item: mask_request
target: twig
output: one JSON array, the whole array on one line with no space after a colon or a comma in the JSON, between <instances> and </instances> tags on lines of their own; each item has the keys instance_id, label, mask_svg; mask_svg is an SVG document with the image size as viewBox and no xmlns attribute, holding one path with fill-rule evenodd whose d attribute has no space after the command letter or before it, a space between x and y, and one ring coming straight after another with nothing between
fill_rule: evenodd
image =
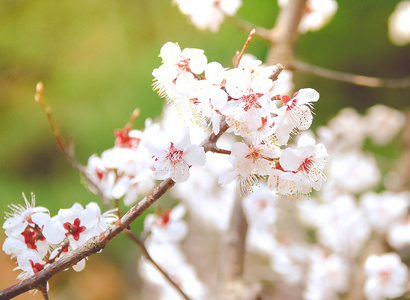
<instances>
[{"instance_id":1,"label":"twig","mask_svg":"<svg viewBox=\"0 0 410 300\"><path fill-rule=\"evenodd\" d=\"M240 19L236 16L233 16L226 19L232 22L232 23L240 29L244 31L249 32L253 29L255 29L255 34L265 39L270 40L271 40L271 35L270 30L263 27L257 26L251 22Z\"/></svg>"},{"instance_id":2,"label":"twig","mask_svg":"<svg viewBox=\"0 0 410 300\"><path fill-rule=\"evenodd\" d=\"M76 160L74 148L74 143L71 141L67 142L61 134L59 129L54 121L52 114L52 109L47 104L44 99L43 94L44 88L43 83L39 82L36 87L36 93L34 97L35 101L39 103L47 117L50 128L55 138L60 150L65 156L72 166L79 171L82 176L86 179L89 184L99 191L99 195L105 205L109 205L109 201L95 184L88 177L86 171L86 167L82 165ZM132 116L130 122L126 124L132 124L134 115L137 116L139 111L135 110Z\"/></svg>"},{"instance_id":3,"label":"twig","mask_svg":"<svg viewBox=\"0 0 410 300\"><path fill-rule=\"evenodd\" d=\"M40 289L42 283L46 282L54 275L76 264L83 259L101 251L110 241L120 233L129 227L131 223L160 198L171 188L176 184L172 179L169 178L164 180L149 194L142 200L134 206L120 219L113 225L97 237L93 237L79 247L67 253L67 254L37 273L26 279L1 291L0 292L0 300L7 300L33 289ZM205 139L201 144L205 149L205 151L209 151L208 144L216 145L216 142L229 127L224 120L220 127L220 131L218 135L212 134Z\"/></svg>"},{"instance_id":4,"label":"twig","mask_svg":"<svg viewBox=\"0 0 410 300\"><path fill-rule=\"evenodd\" d=\"M410 77L399 79L385 79L373 77L358 75L331 70L312 65L298 60L294 60L291 66L298 70L304 72L309 73L329 79L341 81L364 86L373 87L396 88L405 88L410 87Z\"/></svg>"},{"instance_id":5,"label":"twig","mask_svg":"<svg viewBox=\"0 0 410 300\"><path fill-rule=\"evenodd\" d=\"M173 281L171 277L155 262L147 250L144 244L132 231L128 230L125 230L126 234L128 238L129 238L141 249L142 253L147 260L151 262L151 263L163 276L179 293L184 299L189 300L191 300L190 299L179 286L175 281Z\"/></svg>"},{"instance_id":6,"label":"twig","mask_svg":"<svg viewBox=\"0 0 410 300\"><path fill-rule=\"evenodd\" d=\"M244 54L246 49L250 43L255 33L255 29L252 29L250 32L248 37L241 51L242 52L237 52L236 58L236 62L234 68L237 68L243 55Z\"/></svg>"},{"instance_id":7,"label":"twig","mask_svg":"<svg viewBox=\"0 0 410 300\"><path fill-rule=\"evenodd\" d=\"M41 292L44 300L49 300L47 288L47 283L46 283L42 285L39 289Z\"/></svg>"}]
</instances>

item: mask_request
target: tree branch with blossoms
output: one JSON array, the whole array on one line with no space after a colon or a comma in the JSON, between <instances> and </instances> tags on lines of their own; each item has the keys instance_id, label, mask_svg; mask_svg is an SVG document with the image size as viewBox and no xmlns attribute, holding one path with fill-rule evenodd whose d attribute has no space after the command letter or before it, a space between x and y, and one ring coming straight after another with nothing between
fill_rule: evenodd
<instances>
[{"instance_id":1,"label":"tree branch with blossoms","mask_svg":"<svg viewBox=\"0 0 410 300\"><path fill-rule=\"evenodd\" d=\"M104 248L116 235L129 228L130 224L175 185L189 180L191 165L203 166L206 162L206 153L227 154L231 168L220 174L219 182L223 187L236 180L239 194L249 193L263 179L268 177L268 187L283 195L300 197L320 188L324 179L323 169L327 159L327 152L323 145L306 136L301 137L296 148L291 148L286 145L293 135L310 127L313 121L312 106L319 98L319 93L310 88L301 89L292 96L282 94L275 84L284 68L280 65L266 66L257 60L245 58L243 54L254 33L252 31L241 52L237 54L237 60L233 69L226 69L216 62L208 62L203 50L186 48L182 50L176 43L168 42L160 50L162 65L152 72L156 80L154 87L177 112L177 119L169 112L159 124L148 120L143 131L131 130L130 124L115 132L116 139L114 148L104 151L100 158L96 154L90 157L86 168L79 165L56 128L50 112L42 97L43 87L38 85L36 99L46 112L51 127L60 147L73 164L86 177L91 191L106 199L117 201L122 198L126 205L131 205L143 194L147 193L156 179L163 181L146 196L121 217L112 211L102 214L96 202L88 204L85 209L78 202L69 209L60 209L57 216L51 217L47 209L35 206L34 200L25 207L16 207L3 226L8 237L3 247L7 253L17 257L20 267L28 278L0 293L0 299L9 298L31 289L41 289L51 276L71 266L76 270L84 268L86 258ZM183 125L172 133L181 135L175 138L167 129L167 122L173 125L186 123L212 128L212 132L199 143L191 143L190 127ZM230 278L237 278L242 271L235 271L243 262L245 239L243 234L233 254L233 259L225 266ZM238 203L232 218L232 229L243 233L245 221ZM220 149L216 144L226 132L243 141L230 144L231 150ZM147 226L163 228L169 225L172 213L166 213L157 221Z\"/></svg>"}]
</instances>

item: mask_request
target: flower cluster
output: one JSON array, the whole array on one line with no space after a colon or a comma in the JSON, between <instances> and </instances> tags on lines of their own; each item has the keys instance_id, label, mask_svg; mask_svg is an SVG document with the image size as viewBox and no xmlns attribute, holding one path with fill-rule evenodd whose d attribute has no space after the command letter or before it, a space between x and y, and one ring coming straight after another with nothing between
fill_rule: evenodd
<instances>
[{"instance_id":1,"label":"flower cluster","mask_svg":"<svg viewBox=\"0 0 410 300\"><path fill-rule=\"evenodd\" d=\"M189 16L192 22L197 28L202 29L209 29L213 32L218 31L221 24L224 20L225 16L233 16L237 11L242 4L242 0L175 0L175 2L178 6L181 12Z\"/></svg>"},{"instance_id":2,"label":"flower cluster","mask_svg":"<svg viewBox=\"0 0 410 300\"><path fill-rule=\"evenodd\" d=\"M89 239L103 232L117 219L111 210L102 215L99 206L95 203L89 203L84 209L80 204L76 203L69 209L60 209L57 216L51 217L48 209L44 207L36 207L34 194L30 203L23 194L26 206L18 205L11 205L12 212L8 214L7 218L3 225L7 237L3 245L3 251L12 257L17 257L18 269L23 271L18 277L23 279L40 271L51 263L84 243ZM86 261L82 260L73 267L76 271L81 271L84 267Z\"/></svg>"},{"instance_id":3,"label":"flower cluster","mask_svg":"<svg viewBox=\"0 0 410 300\"><path fill-rule=\"evenodd\" d=\"M155 82L154 86L169 103L173 104L177 113L185 119L198 124L211 127L215 134L219 133L221 123L225 120L229 127L228 131L246 140L231 145L229 160L234 169L221 175L220 183L225 184L239 178L241 191L251 190L261 176L270 176L270 189L278 188L279 193L288 195L309 194L312 189L319 190L324 177L323 170L328 155L324 146L307 137L300 138L297 148L283 150L292 135L310 128L313 118L312 111L313 103L319 100L319 94L312 88L301 89L291 97L279 94L283 89L272 79L276 70L274 66L264 66L258 59L247 58L240 61L237 68L228 69L216 62L209 62L202 49L182 49L176 44L168 42L161 48L160 55L164 63L153 71ZM172 153L178 153L171 144L166 152L168 156Z\"/></svg>"},{"instance_id":4,"label":"flower cluster","mask_svg":"<svg viewBox=\"0 0 410 300\"><path fill-rule=\"evenodd\" d=\"M149 167L150 157L144 146L147 136L151 134L149 129L144 131L134 130L127 127L115 131L116 138L114 147L103 152L100 157L94 154L89 158L87 168L86 175L89 182L89 186L90 190L106 199L119 199L124 197L124 203L129 206L137 200L138 196L146 193L152 188L154 184Z\"/></svg>"}]
</instances>

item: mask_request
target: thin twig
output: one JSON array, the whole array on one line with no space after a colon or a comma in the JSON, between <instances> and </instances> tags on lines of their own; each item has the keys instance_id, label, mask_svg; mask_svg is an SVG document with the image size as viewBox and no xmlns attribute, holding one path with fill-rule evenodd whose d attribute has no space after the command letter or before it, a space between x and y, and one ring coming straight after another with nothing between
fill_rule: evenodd
<instances>
[{"instance_id":1,"label":"thin twig","mask_svg":"<svg viewBox=\"0 0 410 300\"><path fill-rule=\"evenodd\" d=\"M49 300L47 287L47 283L46 283L42 285L41 286L39 289L42 294L44 300Z\"/></svg>"},{"instance_id":2,"label":"thin twig","mask_svg":"<svg viewBox=\"0 0 410 300\"><path fill-rule=\"evenodd\" d=\"M410 77L399 79L385 79L381 78L358 75L331 70L309 64L298 60L294 60L291 66L298 70L304 72L309 73L329 79L341 81L351 83L357 85L372 87L397 88L405 88L410 87Z\"/></svg>"},{"instance_id":3,"label":"thin twig","mask_svg":"<svg viewBox=\"0 0 410 300\"><path fill-rule=\"evenodd\" d=\"M173 281L171 277L155 262L147 250L144 244L132 231L128 230L124 231L129 239L130 238L141 250L144 256L163 276L179 293L184 299L189 300L191 300L190 299L179 286L175 281Z\"/></svg>"},{"instance_id":4,"label":"thin twig","mask_svg":"<svg viewBox=\"0 0 410 300\"><path fill-rule=\"evenodd\" d=\"M247 39L240 53L239 51L236 56L236 62L234 68L236 68L240 65L239 64L242 57L245 52L246 49L250 43L255 33L255 29L252 29L249 34Z\"/></svg>"},{"instance_id":5,"label":"thin twig","mask_svg":"<svg viewBox=\"0 0 410 300\"><path fill-rule=\"evenodd\" d=\"M226 19L231 22L235 25L235 26L244 31L249 32L253 29L255 29L255 34L267 40L271 40L271 37L270 30L263 27L257 26L254 24L248 21L243 20L235 16L233 16Z\"/></svg>"}]
</instances>

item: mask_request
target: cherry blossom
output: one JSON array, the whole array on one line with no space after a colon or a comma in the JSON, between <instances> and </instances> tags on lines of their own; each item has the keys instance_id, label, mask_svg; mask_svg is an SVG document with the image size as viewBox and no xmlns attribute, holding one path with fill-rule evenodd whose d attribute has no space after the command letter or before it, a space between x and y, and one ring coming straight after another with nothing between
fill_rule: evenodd
<instances>
[{"instance_id":1,"label":"cherry blossom","mask_svg":"<svg viewBox=\"0 0 410 300\"><path fill-rule=\"evenodd\" d=\"M225 16L233 16L242 4L242 0L177 0L175 1L182 13L188 15L195 26L200 29L208 29L214 32L218 31L220 26L223 21Z\"/></svg>"},{"instance_id":2,"label":"cherry blossom","mask_svg":"<svg viewBox=\"0 0 410 300\"><path fill-rule=\"evenodd\" d=\"M312 108L312 102L315 102L319 100L319 93L310 88L300 89L292 98L286 96L282 96L283 106L278 109L277 124L278 128L275 133L279 143L283 145L287 143L291 134L295 132L295 130L306 130L311 126L313 118L311 110Z\"/></svg>"},{"instance_id":3,"label":"cherry blossom","mask_svg":"<svg viewBox=\"0 0 410 300\"><path fill-rule=\"evenodd\" d=\"M407 213L410 205L410 192L394 193L390 191L386 191L380 194L377 194L373 192L368 192L361 197L361 204L370 223L376 232L384 234L394 222L403 219Z\"/></svg>"},{"instance_id":4,"label":"cherry blossom","mask_svg":"<svg viewBox=\"0 0 410 300\"><path fill-rule=\"evenodd\" d=\"M390 298L394 298L402 296L406 290L406 286L408 279L409 271L405 264L401 262L400 257L395 253L389 253L378 256L376 255L370 255L367 259L364 266L367 277L364 287L364 293L367 299L372 300L376 300Z\"/></svg>"},{"instance_id":5,"label":"cherry blossom","mask_svg":"<svg viewBox=\"0 0 410 300\"><path fill-rule=\"evenodd\" d=\"M191 143L188 128L186 128L182 138L175 142L171 142L164 148L159 145L147 144L146 146L153 155L153 162L151 168L153 170L154 178L162 180L169 177L176 182L182 182L188 180L189 176L189 165L204 165L206 161L204 149Z\"/></svg>"},{"instance_id":6,"label":"cherry blossom","mask_svg":"<svg viewBox=\"0 0 410 300\"><path fill-rule=\"evenodd\" d=\"M283 151L279 159L279 163L275 167L270 173L270 177L268 183L271 189L278 187L278 191L283 194L293 195L299 192L305 194L310 192L312 188L319 190L325 177L323 171L327 161L328 154L323 144L316 144L315 140L307 135L300 136L298 143L297 148L288 148Z\"/></svg>"},{"instance_id":7,"label":"cherry blossom","mask_svg":"<svg viewBox=\"0 0 410 300\"><path fill-rule=\"evenodd\" d=\"M179 75L184 73L201 74L205 69L207 62L207 58L204 54L204 51L200 49L186 48L181 51L179 45L171 42L164 44L160 51L160 56L163 60L163 64L152 73L155 78L154 88L157 89L162 96L172 93L172 89L174 88L175 82Z\"/></svg>"},{"instance_id":8,"label":"cherry blossom","mask_svg":"<svg viewBox=\"0 0 410 300\"><path fill-rule=\"evenodd\" d=\"M182 219L185 215L186 211L185 207L181 204L171 209L169 209L162 213L157 215L151 214L147 215L144 221L144 231L151 232L151 240L158 242L179 242L185 238L188 230L187 225Z\"/></svg>"}]
</instances>

